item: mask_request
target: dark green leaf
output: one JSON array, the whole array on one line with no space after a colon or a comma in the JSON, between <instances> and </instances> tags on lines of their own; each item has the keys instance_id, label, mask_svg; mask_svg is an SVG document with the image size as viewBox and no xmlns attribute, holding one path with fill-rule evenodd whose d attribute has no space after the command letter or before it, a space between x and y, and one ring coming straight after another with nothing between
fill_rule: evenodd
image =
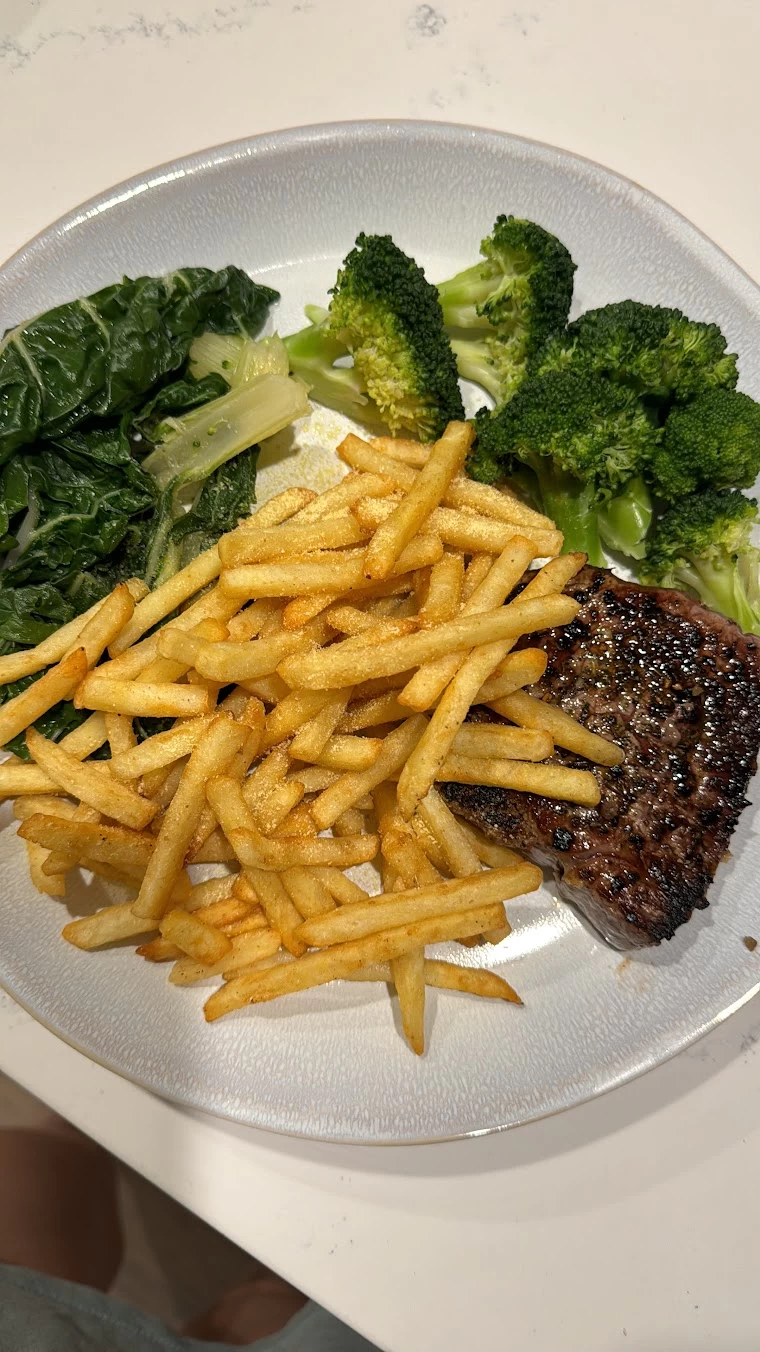
<instances>
[{"instance_id":1,"label":"dark green leaf","mask_svg":"<svg viewBox=\"0 0 760 1352\"><path fill-rule=\"evenodd\" d=\"M63 624L68 622L76 614L76 609L55 587L48 583L13 588L0 583L0 651L5 653L13 651L19 646L33 646L41 642ZM0 703L3 698L0 687Z\"/></svg>"},{"instance_id":2,"label":"dark green leaf","mask_svg":"<svg viewBox=\"0 0 760 1352\"><path fill-rule=\"evenodd\" d=\"M160 278L125 279L92 295L57 307L9 331L0 344L0 465L17 449L43 437L58 437L93 415L103 417L134 409L161 380L184 364L193 337L205 327L217 332L255 334L278 293L258 285L238 268L229 267L216 272L203 268L183 269Z\"/></svg>"},{"instance_id":3,"label":"dark green leaf","mask_svg":"<svg viewBox=\"0 0 760 1352\"><path fill-rule=\"evenodd\" d=\"M171 530L171 540L175 543L183 542L182 560L184 564L217 541L222 534L235 528L241 518L249 515L255 499L256 469L259 447L253 447L220 466L205 482L192 509L176 521Z\"/></svg>"}]
</instances>

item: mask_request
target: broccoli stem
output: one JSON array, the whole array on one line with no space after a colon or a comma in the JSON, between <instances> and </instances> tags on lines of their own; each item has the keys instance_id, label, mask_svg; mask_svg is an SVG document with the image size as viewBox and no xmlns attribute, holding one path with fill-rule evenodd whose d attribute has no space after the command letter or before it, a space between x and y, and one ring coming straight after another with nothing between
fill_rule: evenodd
<instances>
[{"instance_id":1,"label":"broccoli stem","mask_svg":"<svg viewBox=\"0 0 760 1352\"><path fill-rule=\"evenodd\" d=\"M347 347L326 330L322 323L314 323L283 339L292 372L305 382L316 402L355 418L361 417L369 402L356 371L350 366L337 367L334 363L348 355Z\"/></svg>"},{"instance_id":2,"label":"broccoli stem","mask_svg":"<svg viewBox=\"0 0 760 1352\"><path fill-rule=\"evenodd\" d=\"M637 559L643 558L646 551L645 540L653 515L651 495L643 479L638 476L629 482L624 492L606 503L600 508L598 517L600 535L606 547Z\"/></svg>"},{"instance_id":3,"label":"broccoli stem","mask_svg":"<svg viewBox=\"0 0 760 1352\"><path fill-rule=\"evenodd\" d=\"M760 634L760 613L750 600L744 578L735 559L727 557L725 562L716 562L703 558L692 558L681 562L675 571L675 584L687 586L696 593L705 605L736 621L744 632Z\"/></svg>"},{"instance_id":4,"label":"broccoli stem","mask_svg":"<svg viewBox=\"0 0 760 1352\"><path fill-rule=\"evenodd\" d=\"M543 511L552 518L564 537L563 552L582 552L587 555L589 563L595 566L607 566L599 534L598 511L594 491L571 476L551 467L550 463L542 457L536 457L530 462L538 480Z\"/></svg>"},{"instance_id":5,"label":"broccoli stem","mask_svg":"<svg viewBox=\"0 0 760 1352\"><path fill-rule=\"evenodd\" d=\"M491 357L487 343L483 340L451 339L451 347L456 359L459 376L480 385L497 403L501 403L503 398L502 379Z\"/></svg>"},{"instance_id":6,"label":"broccoli stem","mask_svg":"<svg viewBox=\"0 0 760 1352\"><path fill-rule=\"evenodd\" d=\"M494 277L486 262L481 261L440 284L437 289L446 327L459 328L482 327L483 321L478 312L478 307L482 306L489 298L494 289Z\"/></svg>"}]
</instances>

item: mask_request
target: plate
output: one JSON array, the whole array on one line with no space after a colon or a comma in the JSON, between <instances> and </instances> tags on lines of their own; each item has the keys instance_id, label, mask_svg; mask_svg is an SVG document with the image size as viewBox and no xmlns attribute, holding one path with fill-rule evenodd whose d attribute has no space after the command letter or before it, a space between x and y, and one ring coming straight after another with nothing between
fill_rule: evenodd
<instances>
[{"instance_id":1,"label":"plate","mask_svg":"<svg viewBox=\"0 0 760 1352\"><path fill-rule=\"evenodd\" d=\"M179 992L166 983L166 969L139 962L123 948L93 957L68 947L58 938L65 907L38 895L28 881L23 848L10 828L0 833L0 983L38 1018L86 1054L169 1099L259 1127L308 1137L362 1143L424 1142L492 1131L553 1113L599 1094L666 1059L709 1029L758 990L760 959L741 940L760 931L758 840L748 808L711 894L711 905L661 948L626 956L609 949L550 888L509 905L513 934L499 948L457 949L458 960L502 967L525 999L523 1011L444 992L429 993L430 1051L418 1061L399 1038L397 1013L384 988L341 983L204 1025L202 989ZM760 398L760 292L732 261L677 213L632 183L592 163L535 143L481 130L437 124L390 122L309 127L258 137L179 160L108 191L44 231L0 270L0 316L2 327L127 274L160 272L184 264L240 264L283 292L274 321L283 333L298 327L304 302L321 302L358 230L389 232L438 279L469 263L501 211L534 218L563 238L578 263L575 310L627 297L679 306L694 318L718 320L741 359L742 387ZM297 455L287 439L264 457L259 484L262 499L294 481L325 488L339 473L332 449L345 428L341 419L319 410L299 430ZM70 901L71 910L91 909L109 899L105 884L92 880Z\"/></svg>"}]
</instances>

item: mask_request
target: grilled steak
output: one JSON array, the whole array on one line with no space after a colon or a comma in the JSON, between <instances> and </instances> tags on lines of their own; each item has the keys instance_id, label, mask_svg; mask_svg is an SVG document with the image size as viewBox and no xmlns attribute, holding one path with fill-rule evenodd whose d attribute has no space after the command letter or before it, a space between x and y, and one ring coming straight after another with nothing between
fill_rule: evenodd
<instances>
[{"instance_id":1,"label":"grilled steak","mask_svg":"<svg viewBox=\"0 0 760 1352\"><path fill-rule=\"evenodd\" d=\"M625 760L619 768L596 768L602 790L601 803L592 809L498 788L448 783L440 787L452 808L493 838L521 849L541 864L553 866L561 890L616 947L642 947L670 939L696 908L707 907L707 892L745 804L745 791L756 766L760 732L760 639L745 635L732 623L679 592L625 583L606 570L586 567L567 589L582 604L577 618L563 629L523 640L524 646L542 646L548 654L547 671L534 692L561 706L591 730L611 738L625 749ZM581 758L558 749L554 758L565 765L590 768ZM489 710L475 709L472 717L497 719Z\"/></svg>"}]
</instances>

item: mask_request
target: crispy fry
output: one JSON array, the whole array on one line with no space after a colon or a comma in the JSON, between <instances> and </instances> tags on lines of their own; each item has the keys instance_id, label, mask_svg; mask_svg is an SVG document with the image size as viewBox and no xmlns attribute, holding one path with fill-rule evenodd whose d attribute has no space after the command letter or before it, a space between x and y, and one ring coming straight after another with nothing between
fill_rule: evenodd
<instances>
[{"instance_id":1,"label":"crispy fry","mask_svg":"<svg viewBox=\"0 0 760 1352\"><path fill-rule=\"evenodd\" d=\"M62 936L69 944L86 951L90 951L110 944L150 933L156 926L134 916L131 901L107 907L91 915L73 921L65 925L62 931Z\"/></svg>"},{"instance_id":2,"label":"crispy fry","mask_svg":"<svg viewBox=\"0 0 760 1352\"><path fill-rule=\"evenodd\" d=\"M0 798L16 797L22 795L54 794L63 793L63 789L55 782L38 766L16 761L6 761L0 765Z\"/></svg>"},{"instance_id":3,"label":"crispy fry","mask_svg":"<svg viewBox=\"0 0 760 1352\"><path fill-rule=\"evenodd\" d=\"M143 829L157 812L156 804L142 798L131 789L117 782L108 773L102 774L103 767L77 761L54 743L41 736L34 728L29 728L26 735L26 743L33 758L46 774L68 793L107 816L135 830Z\"/></svg>"},{"instance_id":4,"label":"crispy fry","mask_svg":"<svg viewBox=\"0 0 760 1352\"><path fill-rule=\"evenodd\" d=\"M308 919L335 909L335 902L326 885L315 875L314 871L304 868L292 868L284 871L280 877L290 897L303 919Z\"/></svg>"},{"instance_id":5,"label":"crispy fry","mask_svg":"<svg viewBox=\"0 0 760 1352\"><path fill-rule=\"evenodd\" d=\"M334 822L333 833L337 836L348 836L361 834L365 829L365 822L363 814L356 808L349 808Z\"/></svg>"},{"instance_id":6,"label":"crispy fry","mask_svg":"<svg viewBox=\"0 0 760 1352\"><path fill-rule=\"evenodd\" d=\"M273 930L268 929L233 937L231 941L232 951L218 963L211 965L200 963L190 958L186 958L178 960L169 975L169 982L174 985L186 986L209 977L217 976L227 972L234 973L241 968L246 968L252 964L274 955L280 947L280 935Z\"/></svg>"},{"instance_id":7,"label":"crispy fry","mask_svg":"<svg viewBox=\"0 0 760 1352\"><path fill-rule=\"evenodd\" d=\"M132 719L118 714L105 714L105 721L108 740L111 753L110 769L113 769L113 761L114 757L136 746L137 739L132 726Z\"/></svg>"},{"instance_id":8,"label":"crispy fry","mask_svg":"<svg viewBox=\"0 0 760 1352\"><path fill-rule=\"evenodd\" d=\"M86 856L99 862L107 863L126 872L147 867L155 842L149 834L130 831L123 827L68 820L43 814L37 814L21 824L18 834L21 838L35 841L51 850L74 850L79 858Z\"/></svg>"},{"instance_id":9,"label":"crispy fry","mask_svg":"<svg viewBox=\"0 0 760 1352\"><path fill-rule=\"evenodd\" d=\"M275 706L266 717L265 728L262 745L262 750L266 751L291 736L312 719L332 698L332 692L310 691L293 691Z\"/></svg>"},{"instance_id":10,"label":"crispy fry","mask_svg":"<svg viewBox=\"0 0 760 1352\"><path fill-rule=\"evenodd\" d=\"M280 665L279 672L294 688L327 689L357 683L371 676L383 676L425 663L454 651L458 654L474 647L520 636L541 629L570 622L579 608L578 603L567 597L557 595L529 601L517 600L508 605L485 613L463 615L435 628L361 649L350 647L351 639L320 651L287 659Z\"/></svg>"},{"instance_id":11,"label":"crispy fry","mask_svg":"<svg viewBox=\"0 0 760 1352\"><path fill-rule=\"evenodd\" d=\"M81 646L19 694L7 701L0 709L0 746L4 745L34 722L61 700L69 697L85 676L88 668L87 654Z\"/></svg>"},{"instance_id":12,"label":"crispy fry","mask_svg":"<svg viewBox=\"0 0 760 1352\"><path fill-rule=\"evenodd\" d=\"M58 742L60 747L79 760L84 760L105 744L108 739L104 713L96 712L91 715Z\"/></svg>"},{"instance_id":13,"label":"crispy fry","mask_svg":"<svg viewBox=\"0 0 760 1352\"><path fill-rule=\"evenodd\" d=\"M84 679L77 689L74 702L76 708L91 708L103 711L141 717L195 717L208 713L209 703L208 690L198 687L166 683L152 684L123 679L111 679L94 672Z\"/></svg>"},{"instance_id":14,"label":"crispy fry","mask_svg":"<svg viewBox=\"0 0 760 1352\"><path fill-rule=\"evenodd\" d=\"M601 765L612 766L622 763L624 756L622 749L605 738L590 731L561 709L521 690L504 698L488 701L491 708L525 729L542 730L559 745Z\"/></svg>"},{"instance_id":15,"label":"crispy fry","mask_svg":"<svg viewBox=\"0 0 760 1352\"><path fill-rule=\"evenodd\" d=\"M591 772L569 769L563 766L482 758L450 753L439 769L438 780L497 786L577 803L592 807L597 805L601 797L598 782Z\"/></svg>"},{"instance_id":16,"label":"crispy fry","mask_svg":"<svg viewBox=\"0 0 760 1352\"><path fill-rule=\"evenodd\" d=\"M312 813L320 831L329 828L345 810L353 806L367 793L401 769L426 727L426 719L418 715L405 721L384 739L381 750L374 763L369 769L344 775L321 793L312 805Z\"/></svg>"},{"instance_id":17,"label":"crispy fry","mask_svg":"<svg viewBox=\"0 0 760 1352\"><path fill-rule=\"evenodd\" d=\"M367 963L387 961L419 947L479 933L486 928L497 926L505 920L503 904L478 907L468 912L435 917L337 946L322 952L307 954L293 962L240 976L213 993L205 1006L205 1018L210 1022L223 1015L248 1004L266 1001L288 993L311 988L338 979L344 979Z\"/></svg>"},{"instance_id":18,"label":"crispy fry","mask_svg":"<svg viewBox=\"0 0 760 1352\"><path fill-rule=\"evenodd\" d=\"M518 533L532 542L534 557L552 556L562 547L563 535L555 529L538 530L530 526L521 526L449 507L437 507L427 518L426 529L433 532L448 546L468 553L485 552L498 555ZM367 498L354 505L353 513L359 525L367 532L382 530L393 509L392 500L379 501Z\"/></svg>"},{"instance_id":19,"label":"crispy fry","mask_svg":"<svg viewBox=\"0 0 760 1352\"><path fill-rule=\"evenodd\" d=\"M511 986L498 974L487 969L468 968L446 961L425 959L423 973L426 986L466 993L481 997L500 999L520 1006L523 1002ZM348 979L354 981L391 981L391 963L377 963L354 972Z\"/></svg>"},{"instance_id":20,"label":"crispy fry","mask_svg":"<svg viewBox=\"0 0 760 1352\"><path fill-rule=\"evenodd\" d=\"M377 853L379 841L376 835L369 833L360 836L336 838L323 837L309 838L268 838L252 830L235 830L229 835L230 843L243 867L250 873L251 869L281 871L290 867L332 866L347 868L372 861Z\"/></svg>"},{"instance_id":21,"label":"crispy fry","mask_svg":"<svg viewBox=\"0 0 760 1352\"><path fill-rule=\"evenodd\" d=\"M199 555L167 581L151 592L135 608L132 617L108 648L113 659L130 647L150 629L168 616L192 595L203 588L219 574L221 565L217 548L215 546Z\"/></svg>"},{"instance_id":22,"label":"crispy fry","mask_svg":"<svg viewBox=\"0 0 760 1352\"><path fill-rule=\"evenodd\" d=\"M365 568L368 577L380 580L389 576L400 555L422 528L430 514L440 501L454 475L462 468L474 434L472 425L465 423L450 423L440 440L435 443L425 467L419 473L414 484L391 514L377 529L367 550Z\"/></svg>"},{"instance_id":23,"label":"crispy fry","mask_svg":"<svg viewBox=\"0 0 760 1352\"><path fill-rule=\"evenodd\" d=\"M460 608L464 575L464 558L461 552L449 549L444 552L443 558L431 568L429 585L427 595L419 613L419 625L423 628L431 627L453 618L458 614Z\"/></svg>"},{"instance_id":24,"label":"crispy fry","mask_svg":"<svg viewBox=\"0 0 760 1352\"><path fill-rule=\"evenodd\" d=\"M200 739L209 725L210 717L206 716L181 723L163 733L159 733L120 753L113 755L110 764L111 772L120 780L126 782L173 763L190 752Z\"/></svg>"},{"instance_id":25,"label":"crispy fry","mask_svg":"<svg viewBox=\"0 0 760 1352\"><path fill-rule=\"evenodd\" d=\"M415 888L383 895L304 922L297 934L308 946L323 947L456 911L464 911L511 898L537 889L542 879L541 870L525 861L511 868L483 871L469 878L440 881L428 887Z\"/></svg>"},{"instance_id":26,"label":"crispy fry","mask_svg":"<svg viewBox=\"0 0 760 1352\"><path fill-rule=\"evenodd\" d=\"M482 685L473 702L478 704L510 694L524 686L533 684L543 676L547 663L547 653L541 648L525 648L508 654L498 665L489 679Z\"/></svg>"},{"instance_id":27,"label":"crispy fry","mask_svg":"<svg viewBox=\"0 0 760 1352\"><path fill-rule=\"evenodd\" d=\"M453 876L461 878L477 874L480 868L480 861L464 829L436 789L431 787L420 803L418 809L419 816L438 842L444 855L446 863ZM518 863L518 856L514 856L514 860L509 862Z\"/></svg>"},{"instance_id":28,"label":"crispy fry","mask_svg":"<svg viewBox=\"0 0 760 1352\"><path fill-rule=\"evenodd\" d=\"M160 920L166 909L173 879L181 869L187 849L204 805L206 784L210 776L226 764L243 743L247 731L223 713L216 716L191 754L174 797L168 807L135 904L135 914L156 921Z\"/></svg>"},{"instance_id":29,"label":"crispy fry","mask_svg":"<svg viewBox=\"0 0 760 1352\"><path fill-rule=\"evenodd\" d=\"M348 772L365 770L374 765L383 746L382 739L377 738L348 736L339 734L330 737L319 755L315 758L318 764L329 769ZM291 753L296 755L291 746ZM303 751L298 754L303 758Z\"/></svg>"},{"instance_id":30,"label":"crispy fry","mask_svg":"<svg viewBox=\"0 0 760 1352\"><path fill-rule=\"evenodd\" d=\"M299 632L293 633L281 633L273 637L256 639L245 643L226 642L217 644L201 643L194 659L195 669L205 678L226 683L254 679L272 674L284 658L304 649L310 640Z\"/></svg>"},{"instance_id":31,"label":"crispy fry","mask_svg":"<svg viewBox=\"0 0 760 1352\"><path fill-rule=\"evenodd\" d=\"M265 596L304 597L308 594L362 591L367 589L365 570L365 550L356 557L348 557L336 551L335 555L309 559L298 559L289 563L265 563L239 566L225 570L220 581L221 588L227 595L242 598ZM444 552L438 536L423 533L414 538L391 565L389 575L397 577L436 562Z\"/></svg>"},{"instance_id":32,"label":"crispy fry","mask_svg":"<svg viewBox=\"0 0 760 1352\"><path fill-rule=\"evenodd\" d=\"M405 720L408 716L408 709L400 704L395 691L391 690L367 700L352 702L338 725L338 733L355 733L364 729Z\"/></svg>"},{"instance_id":33,"label":"crispy fry","mask_svg":"<svg viewBox=\"0 0 760 1352\"><path fill-rule=\"evenodd\" d=\"M452 743L452 748L455 752L471 756L502 757L509 759L532 761L543 761L553 753L554 745L551 736L546 731L510 727L500 724L478 724L468 723L461 726Z\"/></svg>"},{"instance_id":34,"label":"crispy fry","mask_svg":"<svg viewBox=\"0 0 760 1352\"><path fill-rule=\"evenodd\" d=\"M235 873L229 873L222 876L208 879L193 886L185 904L185 909L194 912L213 905L237 895L236 886L242 875Z\"/></svg>"},{"instance_id":35,"label":"crispy fry","mask_svg":"<svg viewBox=\"0 0 760 1352\"><path fill-rule=\"evenodd\" d=\"M335 516L363 497L383 497L394 491L395 485L389 480L377 475L357 474L346 476L343 480L318 496L309 504L297 513L294 520L300 525Z\"/></svg>"},{"instance_id":36,"label":"crispy fry","mask_svg":"<svg viewBox=\"0 0 760 1352\"><path fill-rule=\"evenodd\" d=\"M356 902L366 900L368 896L367 892L336 867L313 867L309 870L318 880L324 884L328 891L340 905L350 905Z\"/></svg>"},{"instance_id":37,"label":"crispy fry","mask_svg":"<svg viewBox=\"0 0 760 1352\"><path fill-rule=\"evenodd\" d=\"M344 714L351 696L351 686L344 690L336 690L322 702L321 707L298 729L289 749L290 758L297 760L317 761L330 743L334 746L336 740L333 736L337 726ZM342 765L333 768L346 768Z\"/></svg>"},{"instance_id":38,"label":"crispy fry","mask_svg":"<svg viewBox=\"0 0 760 1352\"><path fill-rule=\"evenodd\" d=\"M336 549L360 543L366 539L367 532L362 530L352 516L325 518L313 523L287 525L271 528L238 530L221 537L218 545L220 557L224 568L305 554L315 550Z\"/></svg>"},{"instance_id":39,"label":"crispy fry","mask_svg":"<svg viewBox=\"0 0 760 1352\"><path fill-rule=\"evenodd\" d=\"M277 526L294 516L316 500L318 496L314 491L304 487L290 487L266 502L241 524L241 529L252 529Z\"/></svg>"},{"instance_id":40,"label":"crispy fry","mask_svg":"<svg viewBox=\"0 0 760 1352\"><path fill-rule=\"evenodd\" d=\"M159 928L162 937L173 944L188 956L206 965L212 965L226 957L232 952L232 945L228 937L203 919L196 913L189 913L183 910L175 909L165 914L160 923Z\"/></svg>"}]
</instances>

